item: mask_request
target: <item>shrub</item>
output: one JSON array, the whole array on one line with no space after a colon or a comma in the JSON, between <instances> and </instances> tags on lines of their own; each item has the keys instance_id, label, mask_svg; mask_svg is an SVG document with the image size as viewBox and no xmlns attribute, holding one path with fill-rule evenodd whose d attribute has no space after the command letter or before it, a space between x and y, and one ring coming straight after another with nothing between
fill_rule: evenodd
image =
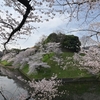
<instances>
[{"instance_id":1,"label":"shrub","mask_svg":"<svg viewBox=\"0 0 100 100\"><path fill-rule=\"evenodd\" d=\"M57 34L55 33L51 33L44 42L43 44L50 43L48 42L53 42L60 43L61 44L61 48L64 50L69 50L75 52L79 52L80 50L81 43L80 42L78 37L73 35L66 35L61 33Z\"/></svg>"},{"instance_id":2,"label":"shrub","mask_svg":"<svg viewBox=\"0 0 100 100\"><path fill-rule=\"evenodd\" d=\"M53 42L59 43L63 40L66 35L61 33L57 34L55 33L51 33L44 42L44 43Z\"/></svg>"},{"instance_id":3,"label":"shrub","mask_svg":"<svg viewBox=\"0 0 100 100\"><path fill-rule=\"evenodd\" d=\"M81 43L80 42L78 37L73 35L66 35L62 41L61 42L61 48L63 49L70 50L74 52L79 52L80 50Z\"/></svg>"},{"instance_id":4,"label":"shrub","mask_svg":"<svg viewBox=\"0 0 100 100\"><path fill-rule=\"evenodd\" d=\"M51 33L44 42L44 43L53 42L57 42L55 43L59 42L58 39L58 37L56 33Z\"/></svg>"}]
</instances>

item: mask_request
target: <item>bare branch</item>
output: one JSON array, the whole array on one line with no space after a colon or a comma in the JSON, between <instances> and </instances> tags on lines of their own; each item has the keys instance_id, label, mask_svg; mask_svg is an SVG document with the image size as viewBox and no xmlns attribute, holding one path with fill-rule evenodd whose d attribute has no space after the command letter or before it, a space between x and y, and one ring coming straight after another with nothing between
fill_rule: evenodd
<instances>
[{"instance_id":1,"label":"bare branch","mask_svg":"<svg viewBox=\"0 0 100 100\"><path fill-rule=\"evenodd\" d=\"M69 33L81 31L85 31L92 32L94 33L88 36L90 37L96 36L96 38L99 43L99 39L98 36L100 33L100 31L93 30L89 29L83 29L79 30L74 30L67 33ZM87 42L87 41L86 40L86 42Z\"/></svg>"},{"instance_id":2,"label":"bare branch","mask_svg":"<svg viewBox=\"0 0 100 100\"><path fill-rule=\"evenodd\" d=\"M93 36L99 34L100 32L95 30L89 29L82 29L78 30L75 30L67 32L69 33L81 31L87 31L94 32L96 34L90 36Z\"/></svg>"},{"instance_id":3,"label":"bare branch","mask_svg":"<svg viewBox=\"0 0 100 100\"><path fill-rule=\"evenodd\" d=\"M32 9L31 5L28 3L32 0L27 1L29 0L18 0L18 1L29 9Z\"/></svg>"},{"instance_id":4,"label":"bare branch","mask_svg":"<svg viewBox=\"0 0 100 100\"><path fill-rule=\"evenodd\" d=\"M7 100L3 93L0 91L0 93L4 99L5 100Z\"/></svg>"},{"instance_id":5,"label":"bare branch","mask_svg":"<svg viewBox=\"0 0 100 100\"><path fill-rule=\"evenodd\" d=\"M9 25L12 29L13 30L14 30L13 26L10 24L6 22L2 21L0 21L0 23L6 24L9 28Z\"/></svg>"},{"instance_id":6,"label":"bare branch","mask_svg":"<svg viewBox=\"0 0 100 100\"><path fill-rule=\"evenodd\" d=\"M76 2L78 1L74 2L76 1L70 2L67 0L65 1L67 2L62 4L57 0L56 0L60 6L73 5L80 5L90 2L88 0L86 1L83 0L82 2Z\"/></svg>"}]
</instances>

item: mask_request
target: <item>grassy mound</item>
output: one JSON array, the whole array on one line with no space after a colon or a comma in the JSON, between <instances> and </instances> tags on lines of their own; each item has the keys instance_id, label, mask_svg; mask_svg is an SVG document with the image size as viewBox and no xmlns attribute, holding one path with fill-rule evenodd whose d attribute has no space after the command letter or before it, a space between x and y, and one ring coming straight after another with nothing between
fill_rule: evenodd
<instances>
[{"instance_id":1,"label":"grassy mound","mask_svg":"<svg viewBox=\"0 0 100 100\"><path fill-rule=\"evenodd\" d=\"M57 77L60 78L72 78L85 77L89 77L92 75L86 70L80 69L79 65L75 63L72 56L75 54L71 52L64 52L60 54L57 54L52 52L44 55L43 56L42 61L45 62L50 66L51 66L51 68L47 68L39 67L41 68L37 69L37 73L33 73L30 75L27 76L32 79L33 78L37 79L46 78L50 78L53 74L57 74ZM25 66L22 70L22 72L26 74L26 76L29 69L29 67L30 66L26 65ZM55 59L55 57L60 59L61 60L59 64L58 63Z\"/></svg>"}]
</instances>

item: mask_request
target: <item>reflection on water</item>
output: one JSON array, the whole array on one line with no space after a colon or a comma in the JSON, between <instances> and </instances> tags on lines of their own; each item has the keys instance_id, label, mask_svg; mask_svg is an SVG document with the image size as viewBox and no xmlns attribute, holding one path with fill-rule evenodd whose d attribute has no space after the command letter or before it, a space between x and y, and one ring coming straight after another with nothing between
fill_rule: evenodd
<instances>
[{"instance_id":1,"label":"reflection on water","mask_svg":"<svg viewBox=\"0 0 100 100\"><path fill-rule=\"evenodd\" d=\"M2 92L7 99L8 100L18 100L18 96L19 97L21 93L27 94L27 91L17 85L17 83L15 83L13 79L10 79L6 76L0 76L0 91L2 91ZM4 100L5 99L1 96L3 95L0 95L0 100Z\"/></svg>"},{"instance_id":2,"label":"reflection on water","mask_svg":"<svg viewBox=\"0 0 100 100\"><path fill-rule=\"evenodd\" d=\"M55 97L57 98L52 100L100 100L100 82L93 81L95 82L81 82L71 83L67 83L60 87L59 86L59 91L63 91L61 90L65 91L65 94L62 94L61 97Z\"/></svg>"},{"instance_id":3,"label":"reflection on water","mask_svg":"<svg viewBox=\"0 0 100 100\"><path fill-rule=\"evenodd\" d=\"M65 91L65 94L62 94L59 98L59 96L52 100L100 100L100 82L82 82L80 83L67 83L62 86L59 87L59 92ZM20 81L15 77L20 75L20 73L8 70L1 67L0 68L0 73L1 71L0 80L0 91L2 91L5 96L6 96L7 100L18 100L18 98L21 93L26 94L28 93L25 89L26 84ZM0 100L4 100L4 99L0 93Z\"/></svg>"},{"instance_id":4,"label":"reflection on water","mask_svg":"<svg viewBox=\"0 0 100 100\"><path fill-rule=\"evenodd\" d=\"M20 73L17 71L11 71L7 69L0 67L0 92L1 90L3 94L7 99L8 100L18 100L18 98L21 94L26 95L27 95L28 91L27 93L26 87L27 85L19 80L18 80L16 76L20 76ZM0 100L4 100L3 96L0 94Z\"/></svg>"}]
</instances>

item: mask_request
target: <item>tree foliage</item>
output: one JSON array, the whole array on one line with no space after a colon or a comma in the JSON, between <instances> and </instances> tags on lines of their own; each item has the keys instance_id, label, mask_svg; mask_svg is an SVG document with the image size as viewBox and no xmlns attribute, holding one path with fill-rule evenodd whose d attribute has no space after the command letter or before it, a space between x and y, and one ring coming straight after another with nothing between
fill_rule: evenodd
<instances>
[{"instance_id":1,"label":"tree foliage","mask_svg":"<svg viewBox=\"0 0 100 100\"><path fill-rule=\"evenodd\" d=\"M51 42L57 42L55 43L59 42L58 39L58 37L56 33L51 33L44 42L46 43Z\"/></svg>"},{"instance_id":2,"label":"tree foliage","mask_svg":"<svg viewBox=\"0 0 100 100\"><path fill-rule=\"evenodd\" d=\"M48 39L45 39L44 43L54 42L59 43L64 39L65 35L65 34L60 33L56 34L57 33L52 33L46 38Z\"/></svg>"},{"instance_id":3,"label":"tree foliage","mask_svg":"<svg viewBox=\"0 0 100 100\"><path fill-rule=\"evenodd\" d=\"M80 42L78 37L73 35L66 35L61 33L57 34L55 33L51 33L44 42L45 43L53 42L60 43L62 49L69 50L76 52L80 51L81 42Z\"/></svg>"},{"instance_id":4,"label":"tree foliage","mask_svg":"<svg viewBox=\"0 0 100 100\"><path fill-rule=\"evenodd\" d=\"M81 68L87 69L90 73L95 74L100 73L100 66L99 68L100 64L100 48L96 47L98 46L92 46L94 47L90 47L87 49L83 49L79 52L81 53L75 53L73 57L75 61L78 61L81 66L84 66ZM82 54L84 55L81 55Z\"/></svg>"},{"instance_id":5,"label":"tree foliage","mask_svg":"<svg viewBox=\"0 0 100 100\"><path fill-rule=\"evenodd\" d=\"M66 35L64 39L63 39L61 43L61 47L64 49L70 50L76 52L80 51L80 48L81 44L78 37L73 35Z\"/></svg>"}]
</instances>

